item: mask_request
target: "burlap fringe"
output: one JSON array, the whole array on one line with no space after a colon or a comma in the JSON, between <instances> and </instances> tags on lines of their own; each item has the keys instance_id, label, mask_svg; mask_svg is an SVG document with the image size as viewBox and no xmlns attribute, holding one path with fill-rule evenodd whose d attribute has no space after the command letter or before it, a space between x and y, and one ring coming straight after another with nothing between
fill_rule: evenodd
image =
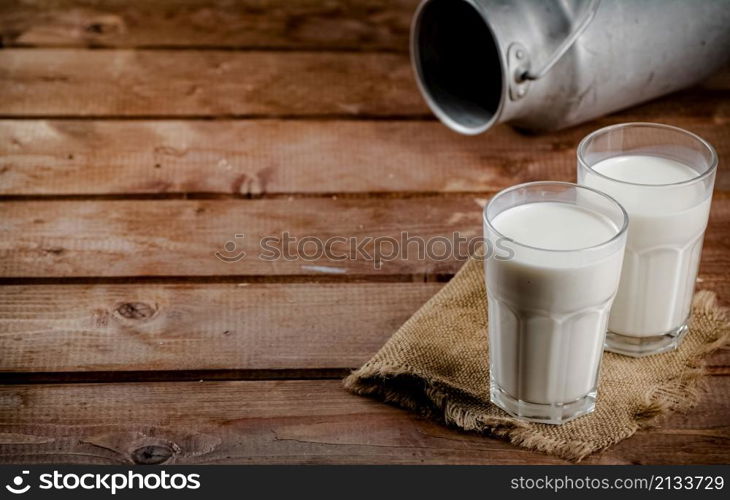
<instances>
[{"instance_id":1,"label":"burlap fringe","mask_svg":"<svg viewBox=\"0 0 730 500\"><path fill-rule=\"evenodd\" d=\"M486 434L501 438L521 447L557 456L570 461L579 462L587 456L607 448L595 449L594 444L582 441L561 442L537 432L527 424L507 417L486 417L471 410L468 404L453 401L449 396L454 390L440 382L416 375L405 367L367 364L349 375L343 382L345 389L356 394L373 397L437 420L449 426L455 426L463 430ZM628 438L640 429L656 425L661 417L673 411L684 411L696 405L705 384L706 369L704 359L707 355L730 343L730 327L719 328L710 339L689 358L681 375L660 385L647 390L644 403L635 414L636 426L620 438ZM702 315L710 315L719 320L727 318L727 310L719 309L714 292L702 291L695 296L693 307ZM468 401L471 395L459 394L460 399Z\"/></svg>"},{"instance_id":2,"label":"burlap fringe","mask_svg":"<svg viewBox=\"0 0 730 500\"><path fill-rule=\"evenodd\" d=\"M706 388L706 368L704 360L706 356L730 343L730 328L724 327L717 330L703 346L695 351L685 364L685 370L677 377L647 391L644 405L634 414L640 429L658 424L659 417L672 411L685 411L696 405L700 395ZM716 294L709 291L699 291L694 298L693 307L701 316L712 315L714 319L718 320L718 324L726 324L727 311L718 307Z\"/></svg>"}]
</instances>

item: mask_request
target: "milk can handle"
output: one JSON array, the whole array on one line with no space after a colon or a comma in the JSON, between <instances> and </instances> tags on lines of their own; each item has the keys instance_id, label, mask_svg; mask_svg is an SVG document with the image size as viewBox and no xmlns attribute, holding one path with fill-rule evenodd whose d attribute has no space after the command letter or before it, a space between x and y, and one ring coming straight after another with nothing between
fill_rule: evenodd
<instances>
[{"instance_id":1,"label":"milk can handle","mask_svg":"<svg viewBox=\"0 0 730 500\"><path fill-rule=\"evenodd\" d=\"M594 18L600 4L600 0L592 0L589 5L583 18L575 29L561 44L543 66L542 68L536 71L527 70L518 77L518 81L531 80L538 80L547 74L560 59L572 46L578 38L588 27Z\"/></svg>"}]
</instances>

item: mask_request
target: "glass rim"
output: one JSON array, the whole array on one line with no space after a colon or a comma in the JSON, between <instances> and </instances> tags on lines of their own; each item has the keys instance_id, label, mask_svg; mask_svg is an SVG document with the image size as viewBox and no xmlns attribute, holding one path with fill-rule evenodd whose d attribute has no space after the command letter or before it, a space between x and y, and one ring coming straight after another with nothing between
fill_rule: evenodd
<instances>
[{"instance_id":1,"label":"glass rim","mask_svg":"<svg viewBox=\"0 0 730 500\"><path fill-rule=\"evenodd\" d=\"M615 199L602 191L575 183L560 181L536 181L516 185L505 189L494 195L485 206L483 210L483 221L498 237L503 238L521 247L544 252L566 253L573 252L592 251L601 249L610 245L627 233L629 222L629 217L627 212L621 204ZM494 227L487 215L487 211L497 199L513 191L523 188L536 187L541 185L546 186L559 186L570 187L591 192L604 198L617 207L622 216L622 225L611 238L595 245L571 249L552 249L539 247L525 244L518 241L503 234ZM556 203L564 203L557 200Z\"/></svg>"},{"instance_id":2,"label":"glass rim","mask_svg":"<svg viewBox=\"0 0 730 500\"><path fill-rule=\"evenodd\" d=\"M612 125L601 128L592 132L583 138L579 144L577 150L577 157L579 166L604 179L621 184L651 188L677 187L691 184L702 181L716 171L719 161L717 153L713 146L706 140L694 133L682 128L666 124L647 122L627 122ZM701 145L704 149L710 153L710 159L709 166L705 171L690 179L673 183L657 184L650 184L625 181L608 176L597 171L585 161L585 150L589 142L597 136L619 129L628 128L636 128L643 127L670 130L687 136Z\"/></svg>"}]
</instances>

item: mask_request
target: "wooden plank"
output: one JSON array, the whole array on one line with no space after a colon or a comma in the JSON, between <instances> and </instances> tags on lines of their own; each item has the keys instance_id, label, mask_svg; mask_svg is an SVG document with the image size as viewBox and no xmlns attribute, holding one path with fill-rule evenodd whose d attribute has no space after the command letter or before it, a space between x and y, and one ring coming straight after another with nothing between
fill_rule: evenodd
<instances>
[{"instance_id":1,"label":"wooden plank","mask_svg":"<svg viewBox=\"0 0 730 500\"><path fill-rule=\"evenodd\" d=\"M505 442L450 430L393 407L346 393L338 381L223 382L181 383L40 385L0 387L0 461L7 463L144 463L143 448L153 446L160 463L450 463L561 463L560 459L515 448ZM658 430L644 431L602 454L588 459L587 463L726 463L730 456L727 444L730 434L726 417L730 408L730 377L713 377L710 392L689 415L672 415Z\"/></svg>"},{"instance_id":2,"label":"wooden plank","mask_svg":"<svg viewBox=\"0 0 730 500\"><path fill-rule=\"evenodd\" d=\"M156 0L152 2L130 2L123 0L53 0L40 3L17 0L6 0L0 3L0 34L4 46L173 47L213 47L303 49L407 50L410 20L419 0L257 0Z\"/></svg>"},{"instance_id":3,"label":"wooden plank","mask_svg":"<svg viewBox=\"0 0 730 500\"><path fill-rule=\"evenodd\" d=\"M0 125L0 194L103 194L205 192L250 195L293 193L418 192L491 190L519 180L527 180L539 174L559 178L575 176L575 162L568 147L555 147L563 137L530 137L500 126L487 137L469 137L456 134L437 122L255 120L243 121L27 121L1 120Z\"/></svg>"},{"instance_id":4,"label":"wooden plank","mask_svg":"<svg viewBox=\"0 0 730 500\"><path fill-rule=\"evenodd\" d=\"M1 83L0 116L81 116L98 115L143 116L315 115L422 116L428 111L416 90L407 55L378 53L295 52L175 51L45 49L34 50L9 49L0 51L0 79Z\"/></svg>"},{"instance_id":5,"label":"wooden plank","mask_svg":"<svg viewBox=\"0 0 730 500\"><path fill-rule=\"evenodd\" d=\"M730 458L730 449L728 445L730 438L730 426L727 419L730 414L730 405L727 398L730 393L730 377L724 376L708 377L708 388L704 392L698 405L685 412L673 413L658 422L658 427L641 431L602 454L589 458L585 463L608 464L726 464Z\"/></svg>"},{"instance_id":6,"label":"wooden plank","mask_svg":"<svg viewBox=\"0 0 730 500\"><path fill-rule=\"evenodd\" d=\"M441 288L441 283L409 283L281 284L226 284L4 286L0 291L0 372L65 372L115 370L133 371L224 370L355 369L369 359L401 324Z\"/></svg>"},{"instance_id":7,"label":"wooden plank","mask_svg":"<svg viewBox=\"0 0 730 500\"><path fill-rule=\"evenodd\" d=\"M327 276L339 279L360 276L452 274L459 268L468 253L468 240L481 237L481 209L486 197L461 196L422 196L406 198L285 198L250 200L113 200L13 201L0 204L0 277L220 276ZM723 275L729 264L730 198L719 194L714 199L704 250L703 273Z\"/></svg>"},{"instance_id":8,"label":"wooden plank","mask_svg":"<svg viewBox=\"0 0 730 500\"><path fill-rule=\"evenodd\" d=\"M436 121L313 121L279 120L190 121L0 120L0 195L107 195L181 193L213 193L248 196L301 193L383 193L495 191L519 183L545 179L575 181L575 149L581 138L597 127L623 119L625 113L549 135L524 135L506 126L497 126L486 135L474 137L455 134ZM671 123L694 131L715 145L721 158L730 157L730 127L718 126L708 120L677 118ZM716 182L716 188L730 190L730 170L722 163Z\"/></svg>"},{"instance_id":9,"label":"wooden plank","mask_svg":"<svg viewBox=\"0 0 730 500\"><path fill-rule=\"evenodd\" d=\"M353 275L416 274L456 271L460 262L449 255L441 259L419 259L419 242L411 244L409 254L390 262L376 262L376 237L401 238L401 232L425 239L458 231L466 237L480 235L480 207L474 197L440 198L427 197L408 199L361 199L299 198L252 200L147 200L6 202L0 205L0 228L6 236L1 242L0 277L101 276L322 275L343 278ZM274 259L270 248L283 250L285 233L297 241L286 245L291 251ZM329 246L307 243L306 236L330 242ZM262 238L275 237L280 239L262 249ZM383 256L392 252L392 244L381 243ZM236 262L225 261L239 256L242 249L247 255ZM347 237L347 241L329 240L334 237ZM445 253L439 243L434 253ZM326 248L334 259L329 259L325 253Z\"/></svg>"},{"instance_id":10,"label":"wooden plank","mask_svg":"<svg viewBox=\"0 0 730 500\"><path fill-rule=\"evenodd\" d=\"M0 381L13 377L20 380L52 378L52 373L60 373L75 380L118 379L119 375L103 376L102 371L135 372L134 377L180 379L223 377L258 377L254 370L264 371L263 376L289 376L307 371L309 375L340 373L356 368L368 360L403 323L444 284L433 283L299 283L141 284L21 285L0 287ZM726 306L730 297L730 279L713 281L703 278L697 287L719 292ZM715 354L710 361L712 373L725 374L730 366L730 353ZM184 373L142 373L163 371Z\"/></svg>"},{"instance_id":11,"label":"wooden plank","mask_svg":"<svg viewBox=\"0 0 730 500\"><path fill-rule=\"evenodd\" d=\"M0 51L0 80L2 87L0 116L44 117L113 116L137 117L324 116L422 117L431 116L416 87L407 54L321 52L268 52L139 50L7 49ZM627 114L622 118L656 121L661 118L675 117L712 119L716 124L727 123L728 103L726 90L686 91L673 97L671 106L664 104L646 108L638 115Z\"/></svg>"}]
</instances>

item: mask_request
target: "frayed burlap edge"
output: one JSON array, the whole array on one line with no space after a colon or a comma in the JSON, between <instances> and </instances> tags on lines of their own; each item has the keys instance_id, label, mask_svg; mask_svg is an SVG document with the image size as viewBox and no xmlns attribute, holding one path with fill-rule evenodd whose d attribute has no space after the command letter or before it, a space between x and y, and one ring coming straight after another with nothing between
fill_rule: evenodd
<instances>
[{"instance_id":1,"label":"frayed burlap edge","mask_svg":"<svg viewBox=\"0 0 730 500\"><path fill-rule=\"evenodd\" d=\"M395 366L378 362L367 363L344 379L343 384L346 390L359 395L372 397L414 412L461 430L480 433L504 439L515 445L577 462L592 454L605 450L613 444L597 447L593 443L580 440L560 441L535 431L530 425L507 416L502 417L478 414L472 407L483 403L449 385L448 381L432 378L407 366ZM706 316L717 325L705 342L695 347L686 360L683 371L676 377L653 387L648 388L644 398L645 402L634 415L634 424L616 442L628 438L641 429L656 426L664 416L676 411L685 411L695 406L706 387L706 367L705 358L714 351L730 343L730 328L727 323L728 311L718 306L716 295L709 291L699 291L694 298L693 310L700 319Z\"/></svg>"},{"instance_id":2,"label":"frayed burlap edge","mask_svg":"<svg viewBox=\"0 0 730 500\"><path fill-rule=\"evenodd\" d=\"M702 392L707 389L707 374L705 360L707 356L730 343L730 327L727 322L728 316L728 309L718 307L716 294L709 291L700 291L694 296L693 309L700 317L707 316L718 325L706 342L697 346L688 358L685 364L683 373L677 378L669 380L662 384L649 389L646 394L645 404L635 416L641 427L648 427L657 423L657 418L671 411L685 411L696 405Z\"/></svg>"}]
</instances>

